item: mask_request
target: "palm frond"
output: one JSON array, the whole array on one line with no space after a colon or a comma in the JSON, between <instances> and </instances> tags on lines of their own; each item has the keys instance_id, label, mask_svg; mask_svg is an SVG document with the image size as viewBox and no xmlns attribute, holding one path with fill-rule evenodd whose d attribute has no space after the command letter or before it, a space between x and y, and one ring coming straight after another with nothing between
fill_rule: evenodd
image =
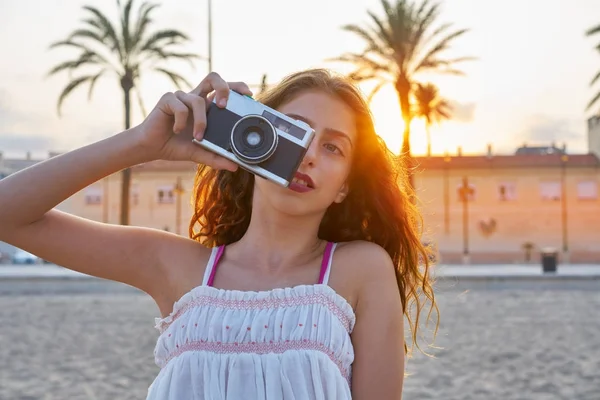
<instances>
[{"instance_id":1,"label":"palm frond","mask_svg":"<svg viewBox=\"0 0 600 400\"><path fill-rule=\"evenodd\" d=\"M390 82L384 80L379 81L376 85L367 96L367 103L371 103L373 98L381 89L384 86Z\"/></svg>"},{"instance_id":2,"label":"palm frond","mask_svg":"<svg viewBox=\"0 0 600 400\"><path fill-rule=\"evenodd\" d=\"M366 29L356 25L351 24L349 25L345 25L341 28L344 30L355 34L360 37L367 42L368 45L367 52L372 52L377 53L383 56L387 56L388 52L387 48L384 43L380 43L375 32L371 32Z\"/></svg>"},{"instance_id":3,"label":"palm frond","mask_svg":"<svg viewBox=\"0 0 600 400\"><path fill-rule=\"evenodd\" d=\"M600 70L594 77L591 81L590 84L590 86L594 85L598 80L599 78L600 80Z\"/></svg>"},{"instance_id":4,"label":"palm frond","mask_svg":"<svg viewBox=\"0 0 600 400\"><path fill-rule=\"evenodd\" d=\"M101 45L106 46L106 42L102 33L97 32L87 29L77 29L68 36L67 41L72 41L75 39L90 39L96 42Z\"/></svg>"},{"instance_id":5,"label":"palm frond","mask_svg":"<svg viewBox=\"0 0 600 400\"><path fill-rule=\"evenodd\" d=\"M586 31L585 34L587 36L591 36L595 34L600 32L600 25L598 25L596 26L591 28Z\"/></svg>"},{"instance_id":6,"label":"palm frond","mask_svg":"<svg viewBox=\"0 0 600 400\"><path fill-rule=\"evenodd\" d=\"M346 62L351 63L356 65L360 68L370 70L374 72L381 73L388 73L394 65L386 64L382 63L373 59L369 55L365 54L346 53L338 57L332 58L328 60L335 61Z\"/></svg>"},{"instance_id":7,"label":"palm frond","mask_svg":"<svg viewBox=\"0 0 600 400\"><path fill-rule=\"evenodd\" d=\"M377 29L371 28L372 31L376 36L384 47L384 53L390 50L394 50L395 43L392 36L390 27L376 15L372 11L367 11L367 13L371 19L373 23Z\"/></svg>"},{"instance_id":8,"label":"palm frond","mask_svg":"<svg viewBox=\"0 0 600 400\"><path fill-rule=\"evenodd\" d=\"M160 6L159 4L155 4L146 2L141 5L139 11L136 26L133 32L132 39L132 49L138 48L142 41L148 27L152 21L150 15L152 11Z\"/></svg>"},{"instance_id":9,"label":"palm frond","mask_svg":"<svg viewBox=\"0 0 600 400\"><path fill-rule=\"evenodd\" d=\"M61 47L72 47L77 48L84 51L85 52L93 52L93 51L90 47L80 43L72 41L73 40L64 40L60 41L54 42L49 45L49 49L51 49Z\"/></svg>"},{"instance_id":10,"label":"palm frond","mask_svg":"<svg viewBox=\"0 0 600 400\"><path fill-rule=\"evenodd\" d=\"M98 58L98 55L94 52L86 52L88 51L82 53L78 59L64 62L58 65L53 68L48 72L48 76L56 74L62 71L71 71L81 66L86 65L106 65L101 58Z\"/></svg>"},{"instance_id":11,"label":"palm frond","mask_svg":"<svg viewBox=\"0 0 600 400\"><path fill-rule=\"evenodd\" d=\"M180 53L168 51L164 51L162 48L156 47L148 49L145 53L148 56L144 59L147 60L154 59L158 60L179 59L189 62L192 67L194 67L193 60L201 57L197 54L191 53Z\"/></svg>"},{"instance_id":12,"label":"palm frond","mask_svg":"<svg viewBox=\"0 0 600 400\"><path fill-rule=\"evenodd\" d=\"M424 42L425 35L431 26L439 16L439 4L435 4L429 7L429 1L423 1L419 9L414 17L414 28L409 43L411 43L410 50L408 58L412 59L419 48L420 44Z\"/></svg>"},{"instance_id":13,"label":"palm frond","mask_svg":"<svg viewBox=\"0 0 600 400\"><path fill-rule=\"evenodd\" d=\"M80 77L73 80L64 88L59 97L57 104L57 112L60 117L61 115L61 107L63 102L70 93L75 89L86 82L94 78L94 75L89 75Z\"/></svg>"},{"instance_id":14,"label":"palm frond","mask_svg":"<svg viewBox=\"0 0 600 400\"><path fill-rule=\"evenodd\" d=\"M177 44L181 41L185 41L190 40L188 36L177 30L162 30L157 32L156 32L146 39L140 47L140 51L144 51L154 47L159 47L172 44ZM169 40L165 43L159 43L166 40Z\"/></svg>"},{"instance_id":15,"label":"palm frond","mask_svg":"<svg viewBox=\"0 0 600 400\"><path fill-rule=\"evenodd\" d=\"M130 30L131 18L131 11L133 3L133 0L128 0L123 8L123 12L121 18L121 28L122 32L121 35L123 43L123 51L126 56L130 54L132 47L132 35Z\"/></svg>"},{"instance_id":16,"label":"palm frond","mask_svg":"<svg viewBox=\"0 0 600 400\"><path fill-rule=\"evenodd\" d=\"M117 52L121 61L124 59L124 55L121 43L114 27L110 21L101 11L94 7L90 6L84 6L83 9L86 10L93 15L98 23L98 26L102 27L104 36L100 42L106 45L105 39L109 39L109 46L112 50Z\"/></svg>"},{"instance_id":17,"label":"palm frond","mask_svg":"<svg viewBox=\"0 0 600 400\"><path fill-rule=\"evenodd\" d=\"M134 89L139 107L142 114L142 118L146 118L147 114L147 111L144 104L139 87L139 85L134 85Z\"/></svg>"},{"instance_id":18,"label":"palm frond","mask_svg":"<svg viewBox=\"0 0 600 400\"><path fill-rule=\"evenodd\" d=\"M412 73L416 73L423 69L434 68L437 64L435 61L435 57L439 55L442 51L447 50L450 44L453 40L469 31L468 29L461 29L450 34L443 39L439 42L423 56L420 61L416 63Z\"/></svg>"},{"instance_id":19,"label":"palm frond","mask_svg":"<svg viewBox=\"0 0 600 400\"><path fill-rule=\"evenodd\" d=\"M586 111L587 111L600 100L600 92L598 92L594 97L588 104L586 107Z\"/></svg>"},{"instance_id":20,"label":"palm frond","mask_svg":"<svg viewBox=\"0 0 600 400\"><path fill-rule=\"evenodd\" d=\"M100 72L93 76L89 79L90 82L88 92L88 101L92 99L93 90L97 81L107 70L108 69L104 68Z\"/></svg>"}]
</instances>

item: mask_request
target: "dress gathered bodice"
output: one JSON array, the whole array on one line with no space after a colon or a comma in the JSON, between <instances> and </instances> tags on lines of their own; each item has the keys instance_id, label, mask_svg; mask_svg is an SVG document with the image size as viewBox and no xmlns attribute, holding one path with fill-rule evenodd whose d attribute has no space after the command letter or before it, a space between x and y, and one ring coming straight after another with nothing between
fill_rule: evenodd
<instances>
[{"instance_id":1,"label":"dress gathered bodice","mask_svg":"<svg viewBox=\"0 0 600 400\"><path fill-rule=\"evenodd\" d=\"M218 400L223 399L307 399L350 399L351 365L355 357L350 336L355 322L355 315L349 303L327 285L335 243L328 243L323 259L319 283L312 285L301 285L264 291L244 291L219 289L212 286L218 262L224 250L223 246L214 248L207 266L203 283L182 296L175 304L169 316L156 319L156 328L160 331L155 350L155 362L161 369L148 391L148 399Z\"/></svg>"}]
</instances>

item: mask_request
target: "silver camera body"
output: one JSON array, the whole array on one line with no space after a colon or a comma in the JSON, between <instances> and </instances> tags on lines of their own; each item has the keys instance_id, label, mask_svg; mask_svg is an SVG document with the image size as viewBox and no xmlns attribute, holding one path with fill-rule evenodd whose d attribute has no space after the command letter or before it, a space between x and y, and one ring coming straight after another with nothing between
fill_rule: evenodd
<instances>
[{"instance_id":1,"label":"silver camera body","mask_svg":"<svg viewBox=\"0 0 600 400\"><path fill-rule=\"evenodd\" d=\"M208 107L206 128L202 140L192 140L197 144L234 162L248 171L285 187L289 185L301 163L308 148L314 137L315 132L308 124L303 121L296 120L264 105L249 97L230 90L229 96L226 108L219 108L214 101Z\"/></svg>"}]
</instances>

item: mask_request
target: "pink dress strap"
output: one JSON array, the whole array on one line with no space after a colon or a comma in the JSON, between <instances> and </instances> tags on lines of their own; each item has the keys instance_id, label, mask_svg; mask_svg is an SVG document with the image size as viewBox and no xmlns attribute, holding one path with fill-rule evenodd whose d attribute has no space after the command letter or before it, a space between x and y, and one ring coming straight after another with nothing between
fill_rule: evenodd
<instances>
[{"instance_id":1,"label":"pink dress strap","mask_svg":"<svg viewBox=\"0 0 600 400\"><path fill-rule=\"evenodd\" d=\"M328 242L325 249L322 260L319 281L318 283L327 285L328 283L331 267L333 255L336 245L336 243L332 242Z\"/></svg>"},{"instance_id":2,"label":"pink dress strap","mask_svg":"<svg viewBox=\"0 0 600 400\"><path fill-rule=\"evenodd\" d=\"M208 286L213 286L214 279L220 258L221 258L225 248L225 245L221 245L213 252L209 261L209 265L206 267L210 269L210 274L208 277L206 284Z\"/></svg>"}]
</instances>

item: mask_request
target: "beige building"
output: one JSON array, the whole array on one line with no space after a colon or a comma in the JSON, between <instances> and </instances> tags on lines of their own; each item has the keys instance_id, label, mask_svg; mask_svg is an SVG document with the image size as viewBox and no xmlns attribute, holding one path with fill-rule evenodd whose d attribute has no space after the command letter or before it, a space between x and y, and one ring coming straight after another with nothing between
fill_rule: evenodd
<instances>
[{"instance_id":1,"label":"beige building","mask_svg":"<svg viewBox=\"0 0 600 400\"><path fill-rule=\"evenodd\" d=\"M568 154L555 146L538 148L522 147L513 155L494 155L489 149L488 154L473 156L459 155L417 158L418 167L415 182L421 204L426 231L424 241L436 244L442 263L539 262L539 251L547 246L555 248L564 262L600 262L600 118L591 118L589 122L589 142L590 150L588 154ZM193 163L159 161L133 167L132 174L130 221L132 225L152 227L186 235L192 210L190 200L196 168ZM119 223L119 210L121 173L117 173L90 185L61 204L58 208L86 218L109 223ZM6 175L32 164L34 160L6 160L0 156L0 173Z\"/></svg>"},{"instance_id":2,"label":"beige building","mask_svg":"<svg viewBox=\"0 0 600 400\"><path fill-rule=\"evenodd\" d=\"M130 224L166 230L184 235L188 234L189 221L193 211L190 203L196 169L196 165L191 162L176 162L156 161L133 167L130 194ZM121 173L116 173L93 184L71 197L65 207L75 214L98 221L119 224L120 208Z\"/></svg>"},{"instance_id":3,"label":"beige building","mask_svg":"<svg viewBox=\"0 0 600 400\"><path fill-rule=\"evenodd\" d=\"M595 154L568 155L557 153L553 154L534 154L434 157L418 159L419 171L415 179L424 219L427 239L437 245L442 261L447 263L472 262L522 262L528 259L538 263L540 250L546 247L552 247L559 251L563 262L600 262L600 161ZM527 256L527 247L531 258Z\"/></svg>"}]
</instances>

